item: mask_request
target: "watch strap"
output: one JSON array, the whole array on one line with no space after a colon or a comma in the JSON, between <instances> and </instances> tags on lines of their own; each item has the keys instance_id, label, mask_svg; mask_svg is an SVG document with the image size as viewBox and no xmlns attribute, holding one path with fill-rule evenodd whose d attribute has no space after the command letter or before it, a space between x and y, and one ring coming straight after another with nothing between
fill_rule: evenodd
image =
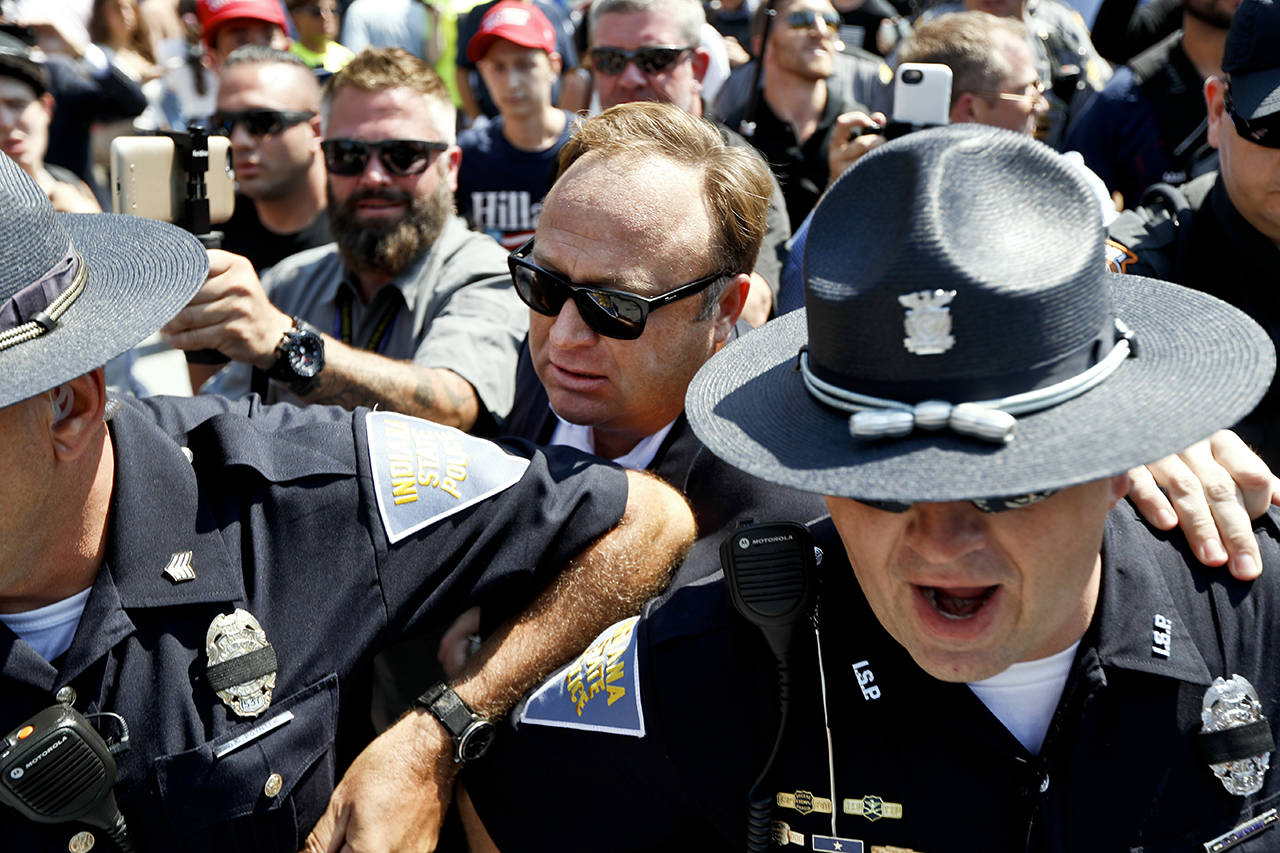
<instances>
[{"instance_id":1,"label":"watch strap","mask_svg":"<svg viewBox=\"0 0 1280 853\"><path fill-rule=\"evenodd\" d=\"M454 752L455 760L460 763L466 760L463 748L467 735L475 730L478 726L491 727L491 722L473 711L459 695L445 682L437 682L430 687L413 702L414 706L422 708L432 714L449 733L454 742L455 748Z\"/></svg>"}]
</instances>

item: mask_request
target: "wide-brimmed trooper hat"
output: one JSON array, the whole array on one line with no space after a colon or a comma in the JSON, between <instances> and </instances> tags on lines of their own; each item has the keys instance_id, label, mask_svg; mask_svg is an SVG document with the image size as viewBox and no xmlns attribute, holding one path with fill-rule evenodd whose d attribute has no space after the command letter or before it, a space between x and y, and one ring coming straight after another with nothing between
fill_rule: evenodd
<instances>
[{"instance_id":1,"label":"wide-brimmed trooper hat","mask_svg":"<svg viewBox=\"0 0 1280 853\"><path fill-rule=\"evenodd\" d=\"M101 366L156 331L186 305L204 281L208 267L207 255L197 239L174 226L131 216L108 214L55 214L47 196L14 161L0 153L0 359L0 407L7 406L50 389Z\"/></svg>"},{"instance_id":2,"label":"wide-brimmed trooper hat","mask_svg":"<svg viewBox=\"0 0 1280 853\"><path fill-rule=\"evenodd\" d=\"M803 260L807 308L771 322L724 348L699 371L687 393L686 410L696 433L715 455L762 479L829 495L884 501L940 501L1018 496L1098 480L1180 450L1246 415L1266 391L1274 368L1275 353L1267 334L1243 313L1210 296L1164 282L1106 272L1100 209L1082 178L1054 150L1014 132L968 124L910 134L866 156L831 188L815 210Z\"/></svg>"}]
</instances>

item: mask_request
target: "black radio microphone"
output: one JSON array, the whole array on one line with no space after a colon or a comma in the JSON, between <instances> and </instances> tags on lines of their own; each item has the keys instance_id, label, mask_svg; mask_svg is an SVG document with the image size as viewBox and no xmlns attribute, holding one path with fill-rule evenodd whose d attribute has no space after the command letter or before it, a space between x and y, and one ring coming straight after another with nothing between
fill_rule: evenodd
<instances>
[{"instance_id":1,"label":"black radio microphone","mask_svg":"<svg viewBox=\"0 0 1280 853\"><path fill-rule=\"evenodd\" d=\"M118 772L111 749L86 718L69 705L59 704L40 711L0 740L0 800L32 821L43 823L62 823L76 821L104 830L122 853L137 853L128 837L125 821L118 807L112 789Z\"/></svg>"}]
</instances>

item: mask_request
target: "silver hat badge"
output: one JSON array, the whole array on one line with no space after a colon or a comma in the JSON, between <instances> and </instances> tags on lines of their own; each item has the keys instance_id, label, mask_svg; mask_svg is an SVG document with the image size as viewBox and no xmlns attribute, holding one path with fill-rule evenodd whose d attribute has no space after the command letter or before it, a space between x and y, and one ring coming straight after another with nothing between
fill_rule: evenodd
<instances>
[{"instance_id":1,"label":"silver hat badge","mask_svg":"<svg viewBox=\"0 0 1280 853\"><path fill-rule=\"evenodd\" d=\"M952 321L948 306L957 294L955 290L919 291L899 296L897 301L908 310L904 318L904 345L909 352L919 355L941 354L952 348L956 339L951 335Z\"/></svg>"}]
</instances>

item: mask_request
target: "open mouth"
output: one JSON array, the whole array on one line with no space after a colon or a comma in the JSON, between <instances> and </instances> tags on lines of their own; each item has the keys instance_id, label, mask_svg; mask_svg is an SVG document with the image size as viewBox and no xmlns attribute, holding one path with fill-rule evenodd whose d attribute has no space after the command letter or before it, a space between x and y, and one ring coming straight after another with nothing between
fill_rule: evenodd
<instances>
[{"instance_id":1,"label":"open mouth","mask_svg":"<svg viewBox=\"0 0 1280 853\"><path fill-rule=\"evenodd\" d=\"M954 620L966 620L978 613L999 587L994 585L987 587L964 587L946 588L927 586L919 587L923 596L935 610L945 617Z\"/></svg>"}]
</instances>

